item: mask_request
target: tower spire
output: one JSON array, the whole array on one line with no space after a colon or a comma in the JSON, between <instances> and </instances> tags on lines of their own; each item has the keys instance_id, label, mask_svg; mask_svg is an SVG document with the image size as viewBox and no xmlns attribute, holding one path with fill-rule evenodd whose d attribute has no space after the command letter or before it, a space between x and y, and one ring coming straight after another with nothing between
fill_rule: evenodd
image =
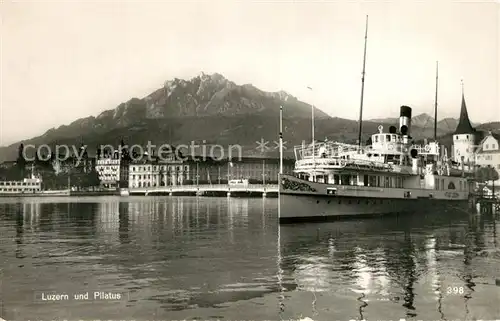
<instances>
[{"instance_id":1,"label":"tower spire","mask_svg":"<svg viewBox=\"0 0 500 321\"><path fill-rule=\"evenodd\" d=\"M474 128L472 126L469 118L464 95L464 90L463 79L461 80L462 92L462 98L460 115L459 122L456 129L454 134L471 134L475 132Z\"/></svg>"}]
</instances>

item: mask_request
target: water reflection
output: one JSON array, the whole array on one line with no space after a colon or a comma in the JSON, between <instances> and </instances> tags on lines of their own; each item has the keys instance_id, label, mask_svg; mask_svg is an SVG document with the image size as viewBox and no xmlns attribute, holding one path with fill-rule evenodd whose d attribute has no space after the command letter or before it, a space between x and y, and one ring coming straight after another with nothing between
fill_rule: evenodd
<instances>
[{"instance_id":1,"label":"water reflection","mask_svg":"<svg viewBox=\"0 0 500 321\"><path fill-rule=\"evenodd\" d=\"M399 317L430 319L461 318L465 317L456 308L456 298L464 298L464 312L467 320L484 314L485 307L477 304L471 310L472 294L477 292L474 276L478 272L472 261L476 261L476 265L485 263L478 260L484 252L485 226L495 226L496 222L483 218L479 220L473 215L449 213L440 217L428 218L408 217L396 219L349 221L321 224L286 225L280 227L280 254L279 259L280 269L280 279L293 279L300 290L316 293L320 291L340 293L357 301L357 307L350 303L355 312L351 310L349 317L367 319L374 315L387 318L387 314L381 313L381 307L389 304L392 310L400 311ZM459 288L455 294L443 294L443 278L448 289ZM457 259L460 255L461 249L465 268L461 272ZM465 286L460 290L460 278ZM482 287L483 291L496 289ZM498 308L491 306L490 311ZM307 296L300 297L307 301ZM393 305L400 305L399 310Z\"/></svg>"},{"instance_id":2,"label":"water reflection","mask_svg":"<svg viewBox=\"0 0 500 321\"><path fill-rule=\"evenodd\" d=\"M129 234L129 223L130 203L126 203L120 202L119 205L119 240L121 244L126 244L130 243ZM164 218L164 215L161 215L162 219Z\"/></svg>"},{"instance_id":3,"label":"water reflection","mask_svg":"<svg viewBox=\"0 0 500 321\"><path fill-rule=\"evenodd\" d=\"M111 319L124 316L143 319L155 310L155 317L166 319L215 318L235 319L242 313L250 319L288 319L309 316L315 320L412 318L423 319L486 319L498 315L498 308L483 304L496 296L499 288L491 284L500 264L497 247L496 222L492 218L456 213L441 213L425 216L343 221L322 224L278 225L276 218L277 200L194 197L111 197L99 199L89 199L0 201L0 257L5 263L3 293L9 293L5 301L6 317L12 319L55 318L59 313L56 305L26 305L26 298L31 296L34 289L53 289L59 291L70 291L77 288L124 291L130 293L130 301L96 306L89 303L73 303L67 308L89 318L106 317ZM449 289L461 287L463 291L449 294Z\"/></svg>"},{"instance_id":4,"label":"water reflection","mask_svg":"<svg viewBox=\"0 0 500 321\"><path fill-rule=\"evenodd\" d=\"M17 204L15 205L16 211L15 209L16 225L16 233L15 240L16 244L15 257L19 259L22 259L26 257L23 253L23 238L24 222L24 218L22 208L22 204Z\"/></svg>"}]
</instances>

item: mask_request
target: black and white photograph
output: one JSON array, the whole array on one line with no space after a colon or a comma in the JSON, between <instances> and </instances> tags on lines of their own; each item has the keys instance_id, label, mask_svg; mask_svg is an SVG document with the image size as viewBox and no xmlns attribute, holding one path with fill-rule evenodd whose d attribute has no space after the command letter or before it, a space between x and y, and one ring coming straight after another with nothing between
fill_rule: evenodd
<instances>
[{"instance_id":1,"label":"black and white photograph","mask_svg":"<svg viewBox=\"0 0 500 321\"><path fill-rule=\"evenodd\" d=\"M0 321L161 321L500 321L500 79L500 0L188 0L0 0Z\"/></svg>"}]
</instances>

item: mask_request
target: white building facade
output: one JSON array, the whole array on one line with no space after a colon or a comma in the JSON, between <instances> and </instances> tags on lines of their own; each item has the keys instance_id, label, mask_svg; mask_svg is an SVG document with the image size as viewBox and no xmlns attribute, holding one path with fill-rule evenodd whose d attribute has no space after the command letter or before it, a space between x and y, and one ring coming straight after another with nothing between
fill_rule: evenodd
<instances>
[{"instance_id":1,"label":"white building facade","mask_svg":"<svg viewBox=\"0 0 500 321\"><path fill-rule=\"evenodd\" d=\"M96 160L96 165L95 167L100 180L102 186L110 188L117 187L119 183L120 179L121 160L113 158L101 158Z\"/></svg>"},{"instance_id":2,"label":"white building facade","mask_svg":"<svg viewBox=\"0 0 500 321\"><path fill-rule=\"evenodd\" d=\"M491 167L495 169L500 174L500 143L498 139L490 132L489 132L487 136L482 140L476 153L476 165L483 167ZM496 186L500 186L500 179L494 182Z\"/></svg>"},{"instance_id":3,"label":"white building facade","mask_svg":"<svg viewBox=\"0 0 500 321\"><path fill-rule=\"evenodd\" d=\"M129 164L129 172L128 187L133 188L154 187L183 185L191 178L189 165L178 160L174 160L162 162L154 161L142 161Z\"/></svg>"}]
</instances>

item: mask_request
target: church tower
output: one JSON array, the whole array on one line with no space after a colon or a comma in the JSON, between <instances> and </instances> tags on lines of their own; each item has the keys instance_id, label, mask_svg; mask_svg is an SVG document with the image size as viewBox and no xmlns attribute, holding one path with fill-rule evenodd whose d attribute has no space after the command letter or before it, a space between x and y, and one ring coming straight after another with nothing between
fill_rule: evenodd
<instances>
[{"instance_id":1,"label":"church tower","mask_svg":"<svg viewBox=\"0 0 500 321\"><path fill-rule=\"evenodd\" d=\"M463 164L468 164L474 162L474 152L476 136L476 131L472 126L468 114L464 96L463 81L462 83L462 98L460 115L459 122L455 131L453 135L453 153L454 161Z\"/></svg>"}]
</instances>

